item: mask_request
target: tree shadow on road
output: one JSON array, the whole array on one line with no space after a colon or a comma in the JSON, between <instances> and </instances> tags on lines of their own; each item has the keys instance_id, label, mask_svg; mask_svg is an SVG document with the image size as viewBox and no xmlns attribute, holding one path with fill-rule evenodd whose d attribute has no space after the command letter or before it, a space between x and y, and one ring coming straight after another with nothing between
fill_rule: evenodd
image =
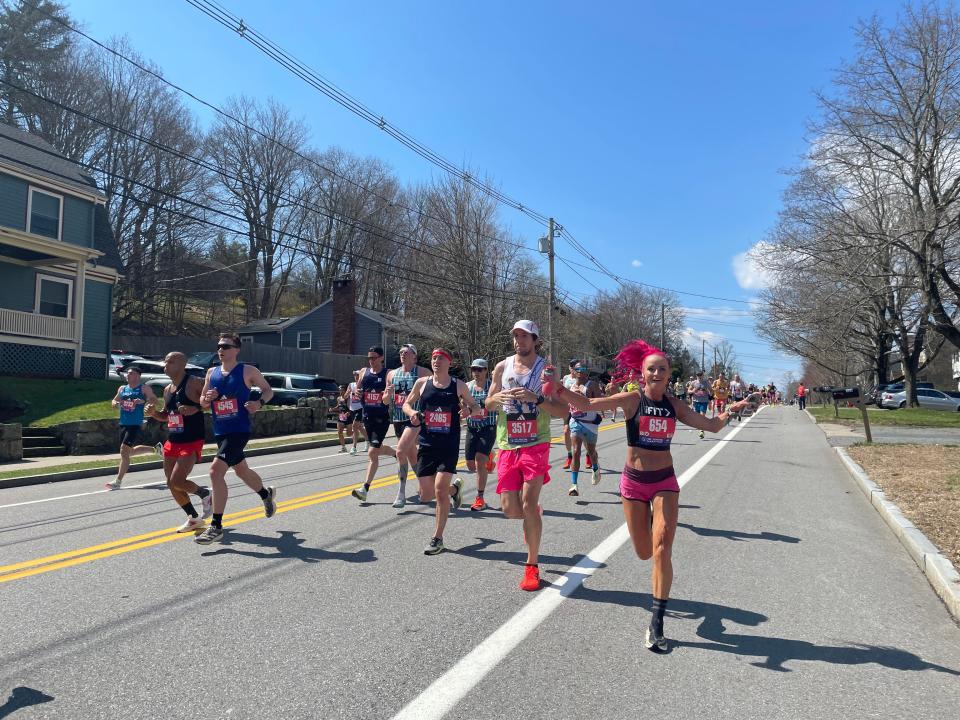
<instances>
[{"instance_id":1,"label":"tree shadow on road","mask_svg":"<svg viewBox=\"0 0 960 720\"><path fill-rule=\"evenodd\" d=\"M205 557L232 554L264 559L297 559L309 563L334 560L352 563L364 563L373 562L377 559L372 549L365 549L355 552L342 552L304 546L305 539L297 537L297 533L293 531L279 531L279 537L261 536L227 530L221 543L221 547L214 551L201 553ZM254 545L274 550L270 552L234 549L233 544Z\"/></svg>"},{"instance_id":2,"label":"tree shadow on road","mask_svg":"<svg viewBox=\"0 0 960 720\"><path fill-rule=\"evenodd\" d=\"M793 544L801 542L801 538L764 531L757 533L751 533L733 530L723 530L711 528L698 527L687 523L678 522L676 527L687 529L700 536L705 537L720 537L729 539L735 541L762 540L789 543Z\"/></svg>"},{"instance_id":3,"label":"tree shadow on road","mask_svg":"<svg viewBox=\"0 0 960 720\"><path fill-rule=\"evenodd\" d=\"M727 653L740 657L755 657L759 660L749 663L756 667L778 672L792 672L786 664L791 661L820 662L839 665L858 665L875 664L895 670L910 671L932 670L960 677L960 671L926 661L914 653L895 647L851 643L839 645L822 645L802 640L727 633L725 623L735 623L742 626L757 627L770 619L765 615L744 609L671 597L666 616L678 620L701 620L695 635L709 642L694 642L670 639L671 648L687 647ZM613 590L596 590L582 586L569 596L571 600L583 600L651 610L652 600L650 594Z\"/></svg>"},{"instance_id":4,"label":"tree shadow on road","mask_svg":"<svg viewBox=\"0 0 960 720\"><path fill-rule=\"evenodd\" d=\"M22 686L13 689L3 705L0 705L0 719L5 718L18 710L37 705L53 701L54 697L48 695L38 690Z\"/></svg>"}]
</instances>

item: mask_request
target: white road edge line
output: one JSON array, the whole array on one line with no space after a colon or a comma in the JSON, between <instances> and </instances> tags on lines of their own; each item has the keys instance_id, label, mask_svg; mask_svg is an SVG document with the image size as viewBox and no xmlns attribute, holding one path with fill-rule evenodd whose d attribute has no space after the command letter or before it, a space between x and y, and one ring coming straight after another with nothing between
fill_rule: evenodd
<instances>
[{"instance_id":1,"label":"white road edge line","mask_svg":"<svg viewBox=\"0 0 960 720\"><path fill-rule=\"evenodd\" d=\"M534 630L599 567L630 538L625 522L553 584L545 588L502 626L436 680L416 698L398 712L392 720L440 720ZM763 410L763 406L710 449L677 479L681 488L697 475L704 466L758 414Z\"/></svg>"}]
</instances>

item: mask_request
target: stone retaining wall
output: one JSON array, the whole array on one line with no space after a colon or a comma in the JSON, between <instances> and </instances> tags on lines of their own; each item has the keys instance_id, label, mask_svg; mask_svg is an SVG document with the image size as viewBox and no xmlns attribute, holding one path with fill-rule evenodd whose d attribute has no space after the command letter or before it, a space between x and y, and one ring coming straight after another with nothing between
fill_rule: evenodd
<instances>
[{"instance_id":1,"label":"stone retaining wall","mask_svg":"<svg viewBox=\"0 0 960 720\"><path fill-rule=\"evenodd\" d=\"M23 459L23 452L21 426L20 424L0 424L0 461L19 461Z\"/></svg>"},{"instance_id":2,"label":"stone retaining wall","mask_svg":"<svg viewBox=\"0 0 960 720\"><path fill-rule=\"evenodd\" d=\"M301 433L322 432L327 430L327 405L325 400L318 400L305 407L270 409L252 415L252 438L274 437ZM55 425L48 428L66 448L69 455L99 454L116 452L119 444L117 419L101 420L79 421ZM145 423L139 440L141 444L151 445L167 440L165 425L151 419ZM206 420L206 442L213 442L213 420L208 416Z\"/></svg>"}]
</instances>

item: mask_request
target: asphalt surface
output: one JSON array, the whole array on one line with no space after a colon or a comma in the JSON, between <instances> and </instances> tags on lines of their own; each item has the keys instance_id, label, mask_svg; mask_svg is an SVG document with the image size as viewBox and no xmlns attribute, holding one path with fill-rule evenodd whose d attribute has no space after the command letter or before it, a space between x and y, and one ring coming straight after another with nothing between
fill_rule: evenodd
<instances>
[{"instance_id":1,"label":"asphalt surface","mask_svg":"<svg viewBox=\"0 0 960 720\"><path fill-rule=\"evenodd\" d=\"M394 511L395 483L372 491L365 507L348 495L361 479L365 461L324 449L258 458L252 464L279 488L280 512L271 520L263 519L258 498L232 480L228 513L240 513L221 545L202 547L170 532L184 517L164 488L155 485L101 494L102 478L12 489L0 493L0 598L6 621L0 625L0 718L391 718L414 701L434 709L418 717L440 717L444 684L467 688L447 704L449 718L711 717L734 712L738 718L886 718L954 716L960 700L960 631L900 544L854 485L820 432L806 416L789 407L764 409L746 424L701 441L694 432L679 431L673 450L677 473L690 470L725 437L736 433L684 487L674 556L675 580L665 627L672 651L656 656L641 646L650 604L649 563L637 559L629 542L617 544L623 520L615 487L626 454L623 430L605 421L599 440L604 479L594 488L584 476L580 499L566 496L570 476L559 469L563 445L554 446L555 479L545 490L541 576L575 590L565 598L553 587L531 595L517 589L525 556L519 524L494 511L456 513L444 533L448 552L432 558L421 553L432 532L432 509L421 505ZM519 618L524 633L505 640L495 631ZM588 578L567 570L603 555ZM159 473L140 473L131 482L154 482ZM385 479L397 467L391 461L380 468ZM482 653L494 641L501 654Z\"/></svg>"}]
</instances>

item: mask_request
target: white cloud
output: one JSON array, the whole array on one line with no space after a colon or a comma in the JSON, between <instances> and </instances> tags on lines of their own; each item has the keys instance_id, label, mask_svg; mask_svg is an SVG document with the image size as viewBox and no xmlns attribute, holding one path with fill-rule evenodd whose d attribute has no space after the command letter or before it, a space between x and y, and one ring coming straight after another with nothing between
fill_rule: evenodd
<instances>
[{"instance_id":1,"label":"white cloud","mask_svg":"<svg viewBox=\"0 0 960 720\"><path fill-rule=\"evenodd\" d=\"M698 318L713 319L752 319L753 313L750 309L736 308L720 306L710 308L696 307L681 307L682 312L689 318L694 319Z\"/></svg>"},{"instance_id":2,"label":"white cloud","mask_svg":"<svg viewBox=\"0 0 960 720\"><path fill-rule=\"evenodd\" d=\"M756 261L756 254L768 244L761 241L745 252L739 253L732 258L732 268L736 279L741 288L748 290L756 290L768 287L772 284L773 278L770 273L760 267Z\"/></svg>"},{"instance_id":3,"label":"white cloud","mask_svg":"<svg viewBox=\"0 0 960 720\"><path fill-rule=\"evenodd\" d=\"M635 268L639 268L643 266L643 262L641 260L637 259L633 259L630 264Z\"/></svg>"}]
</instances>

